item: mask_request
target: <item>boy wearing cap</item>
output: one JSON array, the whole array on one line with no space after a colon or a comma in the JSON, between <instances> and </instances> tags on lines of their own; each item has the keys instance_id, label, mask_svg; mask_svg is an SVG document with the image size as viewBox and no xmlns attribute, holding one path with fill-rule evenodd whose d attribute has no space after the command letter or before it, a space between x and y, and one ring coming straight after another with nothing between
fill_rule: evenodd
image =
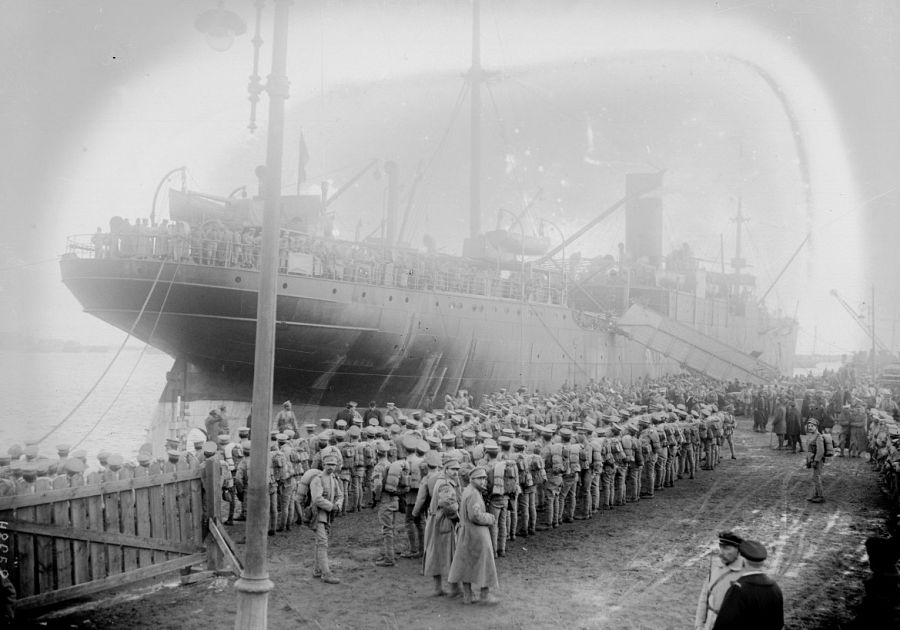
<instances>
[{"instance_id":1,"label":"boy wearing cap","mask_svg":"<svg viewBox=\"0 0 900 630\"><path fill-rule=\"evenodd\" d=\"M343 491L341 482L335 475L338 465L338 458L332 454L328 454L323 457L323 473L312 479L309 490L313 511L312 526L315 536L314 577L319 577L328 584L337 584L341 581L331 573L327 553L329 536L334 514L343 502Z\"/></svg>"},{"instance_id":2,"label":"boy wearing cap","mask_svg":"<svg viewBox=\"0 0 900 630\"><path fill-rule=\"evenodd\" d=\"M806 500L816 503L821 503L825 501L824 497L822 481L822 476L825 460L825 447L824 438L818 429L818 421L813 417L808 417L806 424L806 432L812 436L808 443L808 451L806 463L807 467L812 469L813 473L814 495Z\"/></svg>"},{"instance_id":3,"label":"boy wearing cap","mask_svg":"<svg viewBox=\"0 0 900 630\"><path fill-rule=\"evenodd\" d=\"M708 576L702 587L695 616L694 630L712 630L726 593L731 585L743 574L744 562L739 552L739 548L744 539L731 532L721 532L719 536L719 555L711 559Z\"/></svg>"},{"instance_id":4,"label":"boy wearing cap","mask_svg":"<svg viewBox=\"0 0 900 630\"><path fill-rule=\"evenodd\" d=\"M780 630L784 627L783 596L780 588L774 580L763 572L763 566L767 555L765 547L761 543L747 539L739 545L739 553L745 561L745 572L730 587L726 593L712 630Z\"/></svg>"}]
</instances>

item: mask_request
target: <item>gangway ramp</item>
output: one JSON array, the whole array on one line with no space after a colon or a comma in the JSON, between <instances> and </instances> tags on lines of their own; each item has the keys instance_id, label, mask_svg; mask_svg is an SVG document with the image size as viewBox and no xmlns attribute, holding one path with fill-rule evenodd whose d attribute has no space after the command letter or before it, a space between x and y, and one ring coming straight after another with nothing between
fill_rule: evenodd
<instances>
[{"instance_id":1,"label":"gangway ramp","mask_svg":"<svg viewBox=\"0 0 900 630\"><path fill-rule=\"evenodd\" d=\"M624 335L644 346L678 362L690 369L716 379L748 381L760 385L767 384L779 374L776 368L732 346L643 306L634 303L617 321L616 325Z\"/></svg>"}]
</instances>

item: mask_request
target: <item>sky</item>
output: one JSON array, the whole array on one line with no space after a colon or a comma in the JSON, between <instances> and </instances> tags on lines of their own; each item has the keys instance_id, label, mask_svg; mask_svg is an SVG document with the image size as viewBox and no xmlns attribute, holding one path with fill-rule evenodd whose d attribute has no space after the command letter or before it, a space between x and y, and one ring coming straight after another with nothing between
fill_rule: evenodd
<instances>
[{"instance_id":1,"label":"sky","mask_svg":"<svg viewBox=\"0 0 900 630\"><path fill-rule=\"evenodd\" d=\"M896 176L900 162L900 8L890 0L672 1L482 0L482 61L496 74L485 97L484 225L492 228L499 207L518 212L532 201L532 219L551 221L569 235L622 195L625 173L664 167L665 251L686 242L713 267L735 255L734 215L739 202L746 217L742 251L771 310L799 317L801 352L844 353L870 344L829 292L834 288L857 310L867 310L875 289L876 333L895 348L899 297L893 248L900 225ZM250 29L225 52L214 52L192 25L198 15L216 3L202 0L9 0L2 6L0 52L3 56L0 193L7 203L0 239L0 331L115 345L123 334L84 313L59 280L58 260L68 235L90 233L116 215L146 218L159 179L172 168L188 166L188 188L223 195L254 182L253 168L265 160L266 97L257 109L258 131L249 133L246 88L252 65L253 2L226 0L225 7L243 16ZM407 237L414 245L430 233L444 251L458 253L467 228L466 112L452 116L470 56L471 4L470 0L315 0L291 4L284 186L292 194L301 129L310 153L309 178L342 185L371 160L397 159L406 191L420 162L426 171L415 197ZM338 227L344 235L378 230L385 179L375 172L354 185L338 206ZM590 255L614 251L625 223L616 215L568 250ZM263 12L260 75L268 74L272 5ZM808 233L812 236L777 282L776 278ZM165 217L164 197L155 210Z\"/></svg>"}]
</instances>

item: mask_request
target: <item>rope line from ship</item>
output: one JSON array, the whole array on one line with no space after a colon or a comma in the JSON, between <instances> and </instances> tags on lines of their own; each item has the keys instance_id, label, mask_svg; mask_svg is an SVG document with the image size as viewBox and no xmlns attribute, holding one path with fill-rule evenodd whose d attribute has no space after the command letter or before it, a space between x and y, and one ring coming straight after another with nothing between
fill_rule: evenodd
<instances>
[{"instance_id":1,"label":"rope line from ship","mask_svg":"<svg viewBox=\"0 0 900 630\"><path fill-rule=\"evenodd\" d=\"M157 328L178 272L181 263L177 262L159 310L158 311L146 343L119 390L113 399L97 420L78 442L77 442L70 448L73 450L77 449L93 432L99 425L115 405L125 390L147 351L151 346L151 342ZM155 288L156 282L150 291L151 296ZM165 268L165 263L160 266Z\"/></svg>"},{"instance_id":2,"label":"rope line from ship","mask_svg":"<svg viewBox=\"0 0 900 630\"><path fill-rule=\"evenodd\" d=\"M82 406L92 395L100 384L105 378L132 336L149 303L150 299L153 294L165 267L165 262L160 264L160 268L152 286L134 322L114 355L104 370L92 386L82 398L68 414L58 423L52 427L49 431L36 441L36 444L41 444L67 422ZM176 265L176 272L180 265L180 261ZM173 274L172 282L174 282L175 274Z\"/></svg>"}]
</instances>

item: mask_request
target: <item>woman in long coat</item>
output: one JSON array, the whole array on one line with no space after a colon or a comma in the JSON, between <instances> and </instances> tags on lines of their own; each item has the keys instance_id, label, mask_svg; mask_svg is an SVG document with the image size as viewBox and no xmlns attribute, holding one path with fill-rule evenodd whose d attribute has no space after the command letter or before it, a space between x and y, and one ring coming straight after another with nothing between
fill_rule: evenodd
<instances>
[{"instance_id":1,"label":"woman in long coat","mask_svg":"<svg viewBox=\"0 0 900 630\"><path fill-rule=\"evenodd\" d=\"M459 476L460 462L454 458L448 458L442 473L435 482L431 497L429 514L424 533L424 547L423 574L434 578L434 595L439 596L444 595L441 578L448 576L456 547L457 523L459 519L459 505L461 492L459 484ZM452 595L459 594L459 585L454 585Z\"/></svg>"},{"instance_id":2,"label":"woman in long coat","mask_svg":"<svg viewBox=\"0 0 900 630\"><path fill-rule=\"evenodd\" d=\"M452 584L462 583L464 605L472 602L472 586L480 587L479 603L497 603L498 599L489 593L489 588L499 588L490 530L490 526L494 524L494 516L486 512L482 492L487 483L486 469L479 466L470 473L469 484L463 492L460 505L460 528L457 546L451 565L448 580Z\"/></svg>"}]
</instances>

